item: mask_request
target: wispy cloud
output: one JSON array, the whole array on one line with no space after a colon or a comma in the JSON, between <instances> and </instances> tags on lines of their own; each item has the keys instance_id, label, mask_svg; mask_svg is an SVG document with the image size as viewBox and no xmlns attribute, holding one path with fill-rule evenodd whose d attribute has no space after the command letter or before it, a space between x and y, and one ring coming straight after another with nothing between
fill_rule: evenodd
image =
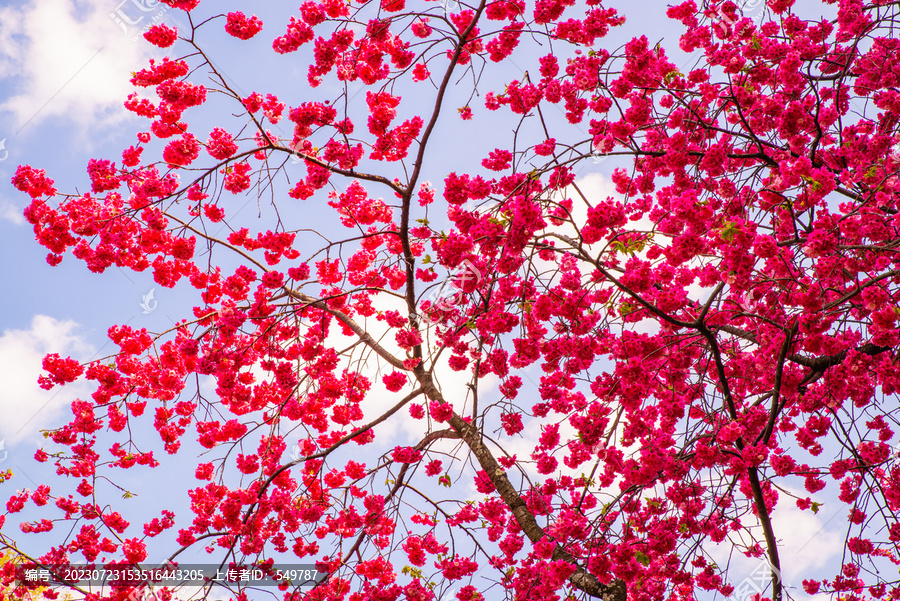
<instances>
[{"instance_id":1,"label":"wispy cloud","mask_svg":"<svg viewBox=\"0 0 900 601\"><path fill-rule=\"evenodd\" d=\"M15 225L21 225L25 223L25 220L21 210L15 205L7 200L0 198L0 221L8 221Z\"/></svg>"},{"instance_id":2,"label":"wispy cloud","mask_svg":"<svg viewBox=\"0 0 900 601\"><path fill-rule=\"evenodd\" d=\"M55 352L63 356L68 355L80 360L87 360L95 352L79 332L79 324L70 320L59 320L49 316L36 315L27 330L4 330L0 336L0 365L3 365L3 383L0 387L0 440L6 440L7 445L29 439L39 439L39 430L54 424L59 417L60 410L80 394L86 397L89 388L88 383L82 380L62 388L57 387L47 392L38 386L37 379L42 373L42 360L46 354Z\"/></svg>"},{"instance_id":3,"label":"wispy cloud","mask_svg":"<svg viewBox=\"0 0 900 601\"><path fill-rule=\"evenodd\" d=\"M6 126L12 133L49 118L64 117L86 131L98 126L118 123L129 116L122 105L130 90L129 74L144 62L151 46L134 41L142 25L149 25L152 13L135 10L130 20L138 22L124 30L116 18L117 8L121 13L126 7L118 8L116 0L33 0L19 5L0 7L0 79L9 93L0 104L0 111L7 113Z\"/></svg>"}]
</instances>

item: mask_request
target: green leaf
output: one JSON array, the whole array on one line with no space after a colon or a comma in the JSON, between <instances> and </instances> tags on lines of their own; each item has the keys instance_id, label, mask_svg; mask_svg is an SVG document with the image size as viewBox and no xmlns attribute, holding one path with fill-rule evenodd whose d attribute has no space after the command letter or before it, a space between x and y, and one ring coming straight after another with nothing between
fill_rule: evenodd
<instances>
[{"instance_id":1,"label":"green leaf","mask_svg":"<svg viewBox=\"0 0 900 601\"><path fill-rule=\"evenodd\" d=\"M650 557L638 550L635 554L635 559L640 563L645 566L649 565L650 561Z\"/></svg>"},{"instance_id":2,"label":"green leaf","mask_svg":"<svg viewBox=\"0 0 900 601\"><path fill-rule=\"evenodd\" d=\"M637 304L633 303L626 302L622 302L619 306L619 311L621 316L625 316L630 314L636 311L640 308Z\"/></svg>"},{"instance_id":3,"label":"green leaf","mask_svg":"<svg viewBox=\"0 0 900 601\"><path fill-rule=\"evenodd\" d=\"M422 577L422 572L420 569L407 565L401 570L404 575L408 575L414 578L418 579Z\"/></svg>"},{"instance_id":4,"label":"green leaf","mask_svg":"<svg viewBox=\"0 0 900 601\"><path fill-rule=\"evenodd\" d=\"M724 226L720 232L722 239L729 243L733 241L736 233L738 231L734 222L726 221Z\"/></svg>"},{"instance_id":5,"label":"green leaf","mask_svg":"<svg viewBox=\"0 0 900 601\"><path fill-rule=\"evenodd\" d=\"M809 186L814 190L818 190L821 189L822 185L818 180L805 176L801 176L801 179Z\"/></svg>"},{"instance_id":6,"label":"green leaf","mask_svg":"<svg viewBox=\"0 0 900 601\"><path fill-rule=\"evenodd\" d=\"M664 79L664 83L668 85L671 84L674 79L678 77L683 77L683 75L680 71L676 70L672 70L665 75L663 79Z\"/></svg>"}]
</instances>

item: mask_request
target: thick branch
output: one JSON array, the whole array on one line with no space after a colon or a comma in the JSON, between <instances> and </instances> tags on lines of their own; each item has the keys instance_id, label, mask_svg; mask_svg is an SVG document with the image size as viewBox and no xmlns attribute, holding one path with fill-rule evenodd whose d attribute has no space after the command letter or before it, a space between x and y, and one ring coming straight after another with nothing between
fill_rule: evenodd
<instances>
[{"instance_id":1,"label":"thick branch","mask_svg":"<svg viewBox=\"0 0 900 601\"><path fill-rule=\"evenodd\" d=\"M787 361L813 369L813 373L822 373L829 368L841 364L846 358L848 351L846 350L836 354L811 357L795 353L786 356ZM753 333L733 326L725 325L709 325L710 328L737 336L754 344L759 344ZM854 349L859 353L872 356L893 350L893 347L887 347L876 345L872 343L867 343Z\"/></svg>"},{"instance_id":2,"label":"thick branch","mask_svg":"<svg viewBox=\"0 0 900 601\"><path fill-rule=\"evenodd\" d=\"M313 307L323 310L332 315L352 330L359 338L364 343L385 360L397 369L406 370L403 361L396 357L383 347L364 329L350 317L341 311L333 308L329 307L325 301L312 297L290 288L285 288L291 296Z\"/></svg>"},{"instance_id":3,"label":"thick branch","mask_svg":"<svg viewBox=\"0 0 900 601\"><path fill-rule=\"evenodd\" d=\"M767 444L774 430L775 424L779 410L781 385L782 385L784 367L788 351L795 335L798 329L798 324L795 323L787 333L779 354L776 364L776 370L769 418L766 427L760 437L763 442Z\"/></svg>"},{"instance_id":4,"label":"thick branch","mask_svg":"<svg viewBox=\"0 0 900 601\"><path fill-rule=\"evenodd\" d=\"M780 563L776 540L769 512L766 507L756 467L752 467L747 471L760 523L762 527L767 547L771 574L772 590L772 601L782 601L782 589Z\"/></svg>"},{"instance_id":5,"label":"thick branch","mask_svg":"<svg viewBox=\"0 0 900 601\"><path fill-rule=\"evenodd\" d=\"M780 578L780 562L776 539L756 467L751 465L747 471L750 485L759 520L764 532L771 569L773 592L772 601L782 601L782 590ZM717 374L731 419L737 420L738 416L725 371L715 333L705 324L699 322L695 327L707 338L716 366ZM744 439L739 437L735 444L739 451L743 451L745 447ZM792 329L782 349L785 355L794 331Z\"/></svg>"},{"instance_id":6,"label":"thick branch","mask_svg":"<svg viewBox=\"0 0 900 601\"><path fill-rule=\"evenodd\" d=\"M522 530L534 544L548 536L540 526L522 498L512 485L505 472L491 452L483 442L481 435L475 427L454 412L449 423L471 450L481 467L491 480L503 500L515 517ZM624 581L618 579L609 584L602 584L597 577L578 564L576 558L558 544L553 552L553 559L565 561L575 566L575 571L568 579L577 588L590 596L607 601L626 601L627 589ZM430 376L419 366L415 372L428 398L441 402L445 402L442 395L431 381Z\"/></svg>"}]
</instances>

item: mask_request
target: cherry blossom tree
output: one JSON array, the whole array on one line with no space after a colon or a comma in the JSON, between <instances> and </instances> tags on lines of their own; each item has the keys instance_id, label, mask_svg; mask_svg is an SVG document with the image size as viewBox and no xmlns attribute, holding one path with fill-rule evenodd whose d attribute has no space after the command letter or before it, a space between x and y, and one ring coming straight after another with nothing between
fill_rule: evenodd
<instances>
[{"instance_id":1,"label":"cherry blossom tree","mask_svg":"<svg viewBox=\"0 0 900 601\"><path fill-rule=\"evenodd\" d=\"M741 555L765 561L769 599L838 592L846 600L899 598L900 466L896 452L900 259L900 3L884 0L768 0L751 15L734 2L688 0L665 11L679 42L655 44L636 29L618 49L605 41L635 26L597 0L488 0L469 2L307 0L277 23L184 0L167 0L188 27L154 26L143 36L168 54L135 72L125 107L145 120L136 142L115 158L88 161L91 192L65 195L39 166L19 166L12 183L33 199L25 214L53 266L70 253L92 270L150 270L159 286L195 291L193 312L162 333L115 324L108 331L116 354L86 363L52 354L44 359L45 389L84 378L97 384L92 398L72 400L72 420L49 433L48 447L34 455L70 480L11 495L0 521L5 531L54 532L55 546L29 559L43 566L78 560L137 563L199 551L217 562L267 563L287 557L315 563L327 575L314 587L281 586L286 599L555 599L652 600L733 595L743 576L717 558ZM790 561L771 516L784 506L816 513L826 498L846 515L845 551L826 576L787 586L780 575ZM251 48L302 59L309 85L303 98L283 95L280 84L243 94L209 45L227 34ZM195 480L179 491L191 509L125 521L117 478L158 467L168 454L195 465ZM491 134L452 150L438 142L471 122ZM596 195L576 176L611 169L609 193ZM12 525L26 505L45 506L47 518ZM379 433L411 431L419 438L401 444ZM259 207L253 218L237 212L245 199Z\"/></svg>"}]
</instances>

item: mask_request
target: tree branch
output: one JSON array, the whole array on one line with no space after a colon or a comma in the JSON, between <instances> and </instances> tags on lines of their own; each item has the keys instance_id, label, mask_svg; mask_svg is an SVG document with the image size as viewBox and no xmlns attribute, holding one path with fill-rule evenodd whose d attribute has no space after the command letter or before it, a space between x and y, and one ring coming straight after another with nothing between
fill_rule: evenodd
<instances>
[{"instance_id":1,"label":"tree branch","mask_svg":"<svg viewBox=\"0 0 900 601\"><path fill-rule=\"evenodd\" d=\"M534 544L548 536L538 523L519 493L512 485L504 470L484 443L478 430L454 411L449 422L452 428L456 431L472 452L524 532ZM624 581L617 579L609 584L604 584L594 575L578 564L577 559L558 544L553 553L553 559L565 561L575 566L575 571L568 579L577 588L590 596L606 601L627 601L627 588ZM446 402L441 393L434 385L428 373L419 365L415 371L426 397L442 403Z\"/></svg>"}]
</instances>

